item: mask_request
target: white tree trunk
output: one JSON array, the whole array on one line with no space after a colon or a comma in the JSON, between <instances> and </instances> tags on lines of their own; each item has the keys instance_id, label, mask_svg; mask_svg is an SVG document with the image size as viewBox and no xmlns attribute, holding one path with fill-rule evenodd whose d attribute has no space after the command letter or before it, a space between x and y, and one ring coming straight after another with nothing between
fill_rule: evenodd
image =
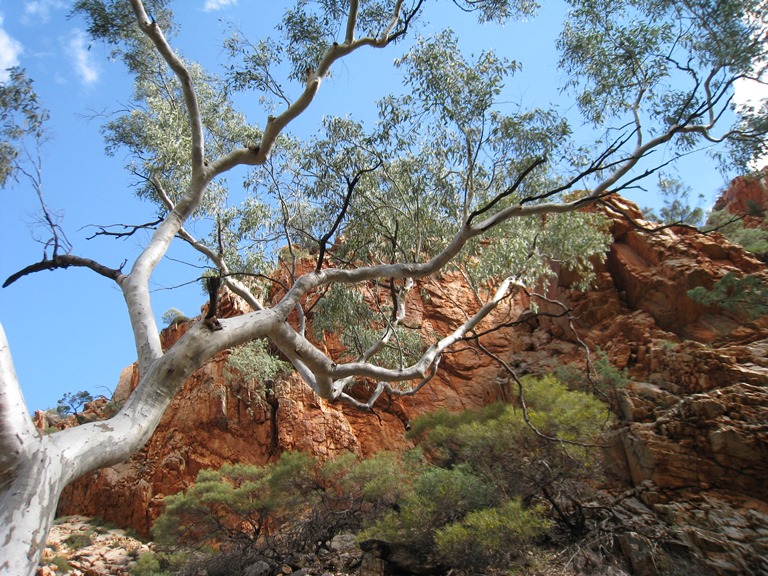
<instances>
[{"instance_id":1,"label":"white tree trunk","mask_svg":"<svg viewBox=\"0 0 768 576\"><path fill-rule=\"evenodd\" d=\"M158 425L170 401L186 379L217 352L262 335L274 324L274 315L267 311L261 311L226 321L226 329L212 333L201 321L192 328L165 355L151 363L134 392L119 413L109 420L90 423L46 435L34 427L28 412L16 377L4 332L0 325L0 576L21 576L34 574L44 548L46 537L54 518L61 492L66 485L88 472L123 461L128 458L145 444Z\"/></svg>"},{"instance_id":2,"label":"white tree trunk","mask_svg":"<svg viewBox=\"0 0 768 576\"><path fill-rule=\"evenodd\" d=\"M53 520L63 486L61 481L65 464L57 447L42 437L23 453L10 481L0 488L0 533L1 553L0 573L4 576L20 576L34 574L44 548L47 535Z\"/></svg>"}]
</instances>

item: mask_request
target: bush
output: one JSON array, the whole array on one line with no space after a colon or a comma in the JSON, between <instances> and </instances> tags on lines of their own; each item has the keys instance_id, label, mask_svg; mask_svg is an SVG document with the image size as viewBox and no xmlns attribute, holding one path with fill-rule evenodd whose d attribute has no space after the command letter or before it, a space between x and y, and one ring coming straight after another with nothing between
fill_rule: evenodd
<instances>
[{"instance_id":1,"label":"bush","mask_svg":"<svg viewBox=\"0 0 768 576\"><path fill-rule=\"evenodd\" d=\"M427 465L416 478L411 492L399 502L398 506L387 513L371 527L359 535L362 540L373 538L405 546L415 554L428 557L434 553L434 538L436 530L445 525L461 519L470 512L489 506L495 501L492 487L465 466L458 466L452 469L446 469Z\"/></svg>"},{"instance_id":2,"label":"bush","mask_svg":"<svg viewBox=\"0 0 768 576\"><path fill-rule=\"evenodd\" d=\"M614 391L622 388L631 382L626 369L620 370L613 365L605 352L598 348L595 352L591 364L591 383L585 370L572 365L565 365L558 367L555 371L554 376L573 390L592 392L604 397Z\"/></svg>"},{"instance_id":3,"label":"bush","mask_svg":"<svg viewBox=\"0 0 768 576\"><path fill-rule=\"evenodd\" d=\"M768 313L768 288L761 278L753 275L746 275L740 278L734 272L730 272L714 284L710 291L701 286L688 291L688 296L696 302L706 306L717 306L724 310L751 320L755 319Z\"/></svg>"},{"instance_id":4,"label":"bush","mask_svg":"<svg viewBox=\"0 0 768 576\"><path fill-rule=\"evenodd\" d=\"M65 574L69 572L72 568L67 559L62 556L56 556L52 557L48 564L56 565L56 571Z\"/></svg>"},{"instance_id":5,"label":"bush","mask_svg":"<svg viewBox=\"0 0 768 576\"><path fill-rule=\"evenodd\" d=\"M475 571L500 565L521 554L531 540L548 530L553 523L546 517L547 512L570 529L581 529L583 519L577 499L584 481L598 476L600 451L591 446L608 420L608 408L591 394L570 390L552 376L539 379L528 377L523 379L529 423L525 421L520 405L496 404L479 411L451 414L443 410L415 420L410 434L431 464L421 466L412 481L412 491L399 500L399 504L361 534L360 539L382 539L446 567L453 566ZM547 510L536 502L548 505Z\"/></svg>"},{"instance_id":6,"label":"bush","mask_svg":"<svg viewBox=\"0 0 768 576\"><path fill-rule=\"evenodd\" d=\"M383 540L430 564L478 570L500 565L520 555L533 539L547 531L552 524L548 515L571 528L578 528L578 498L580 481L597 476L598 450L572 442L593 442L608 418L606 407L590 394L572 391L552 377L523 379L530 425L526 423L519 405L495 404L480 411L455 414L441 411L415 420L409 436L419 442L419 449L402 455L384 452L362 461L350 454L321 463L303 453L284 453L276 463L264 466L234 465L199 472L196 484L185 493L166 498L167 508L152 530L160 543L214 548L227 554L225 563L230 569L267 553L305 552L341 531L361 531L358 538Z\"/></svg>"},{"instance_id":7,"label":"bush","mask_svg":"<svg viewBox=\"0 0 768 576\"><path fill-rule=\"evenodd\" d=\"M86 532L80 532L72 534L65 539L64 542L70 550L77 550L91 545L93 541L93 529Z\"/></svg>"},{"instance_id":8,"label":"bush","mask_svg":"<svg viewBox=\"0 0 768 576\"><path fill-rule=\"evenodd\" d=\"M297 514L300 508L311 500L312 492L306 485L313 459L301 453L286 453L275 464L264 466L238 464L222 466L220 470L202 470L198 475L195 485L186 492L167 497L165 511L158 519L153 528L154 537L162 544L180 544L197 547L224 541L239 548L251 548L260 541L267 541L276 530Z\"/></svg>"},{"instance_id":9,"label":"bush","mask_svg":"<svg viewBox=\"0 0 768 576\"><path fill-rule=\"evenodd\" d=\"M483 566L493 566L508 565L513 559L522 555L531 541L545 533L551 526L551 522L545 518L542 510L538 508L526 508L520 499L516 498L505 503L501 506L472 512L460 521L448 525L436 531L435 538L437 552L454 567L468 569Z\"/></svg>"},{"instance_id":10,"label":"bush","mask_svg":"<svg viewBox=\"0 0 768 576\"><path fill-rule=\"evenodd\" d=\"M153 552L146 552L138 557L136 564L130 571L130 576L170 576L170 574L162 570L159 558Z\"/></svg>"},{"instance_id":11,"label":"bush","mask_svg":"<svg viewBox=\"0 0 768 576\"><path fill-rule=\"evenodd\" d=\"M250 384L264 384L277 379L280 375L289 373L292 369L291 365L269 353L266 339L256 339L232 350L227 360L226 368L228 381L238 380Z\"/></svg>"},{"instance_id":12,"label":"bush","mask_svg":"<svg viewBox=\"0 0 768 576\"><path fill-rule=\"evenodd\" d=\"M420 446L428 458L437 465L447 467L464 463L494 486L508 498L519 496L525 498L544 493L553 496L581 479L592 477L598 473L599 451L587 446L562 444L568 442L593 443L609 417L607 408L591 394L570 390L552 376L540 379L525 377L523 383L530 426L525 422L521 409L512 405L496 404L474 414L441 415L437 418L429 417L426 424L417 419L413 426L414 436L421 439ZM530 427L547 437L542 437Z\"/></svg>"},{"instance_id":13,"label":"bush","mask_svg":"<svg viewBox=\"0 0 768 576\"><path fill-rule=\"evenodd\" d=\"M165 511L154 524L153 533L159 544L179 544L195 547L226 545L228 549L248 551L260 550L297 551L305 550L343 530L358 530L363 523L379 517L382 511L393 507L407 488L409 475L397 455L384 452L361 462L352 454L321 463L303 452L285 452L276 463L264 466L242 465L226 465L218 470L204 470L199 473L195 485L185 493L167 497Z\"/></svg>"},{"instance_id":14,"label":"bush","mask_svg":"<svg viewBox=\"0 0 768 576\"><path fill-rule=\"evenodd\" d=\"M766 225L764 213L756 209L752 212L752 216L763 219L760 227L745 227L743 220L725 210L712 211L709 216L706 224L708 229L716 229L732 242L740 245L747 251L760 255L768 254L768 225Z\"/></svg>"}]
</instances>

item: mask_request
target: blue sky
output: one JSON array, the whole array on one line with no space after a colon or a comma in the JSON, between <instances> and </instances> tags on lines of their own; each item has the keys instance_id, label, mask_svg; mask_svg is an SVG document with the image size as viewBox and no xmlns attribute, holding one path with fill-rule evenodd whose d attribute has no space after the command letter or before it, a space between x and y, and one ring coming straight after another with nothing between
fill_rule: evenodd
<instances>
[{"instance_id":1,"label":"blue sky","mask_svg":"<svg viewBox=\"0 0 768 576\"><path fill-rule=\"evenodd\" d=\"M155 208L132 197L133 178L123 169L125 156L106 157L100 129L104 114L121 108L131 95L131 82L121 63L108 61L106 48L87 39L84 22L67 18L71 0L0 0L0 71L17 64L27 69L44 104L51 111L50 138L43 152L43 190L50 208L61 213L63 226L77 253L116 268L127 258L129 265L148 238L140 234L126 240L88 239L93 224L140 223L154 220ZM6 332L27 403L32 410L53 406L64 393L85 390L109 396L116 383L121 369L135 359L134 344L120 290L108 281L86 270L72 269L31 275L0 291L0 320ZM557 87L563 75L556 67L554 44L563 12L560 2L548 2L538 17L526 25L488 26L460 36L462 46L469 51L513 45L512 57L523 62L523 71L514 78L504 96L514 103L545 105L558 98ZM225 57L219 43L232 21L253 40L272 32L285 4L253 0L185 0L174 5L182 32L174 44L185 56L215 68ZM309 134L317 128L323 115L353 114L373 121L375 100L400 88L401 73L391 65L401 49L379 51L365 50L338 65L308 112L291 128L296 134ZM0 191L0 274L3 278L41 258L42 246L35 242L37 203L33 190L22 181L18 186ZM196 315L204 299L199 286L165 290L198 277L200 270L168 260L153 278L154 308L158 320L165 310L176 306L188 315ZM704 193L711 202L726 183L703 154L690 158L683 175L696 193ZM424 35L455 23L456 9L441 9ZM259 110L254 101L242 100L248 117L262 125L264 113ZM170 256L198 264L198 258L180 246ZM638 200L645 205L654 204L650 198Z\"/></svg>"}]
</instances>

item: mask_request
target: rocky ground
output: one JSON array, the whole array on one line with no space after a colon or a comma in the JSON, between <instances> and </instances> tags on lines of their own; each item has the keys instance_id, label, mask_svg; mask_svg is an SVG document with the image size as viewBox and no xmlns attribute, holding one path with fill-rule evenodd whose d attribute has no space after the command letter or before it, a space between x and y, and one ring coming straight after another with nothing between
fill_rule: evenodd
<instances>
[{"instance_id":1,"label":"rocky ground","mask_svg":"<svg viewBox=\"0 0 768 576\"><path fill-rule=\"evenodd\" d=\"M71 576L129 576L137 573L137 561L143 554L156 554L155 546L127 535L122 529L104 527L99 520L81 516L61 517L52 529L37 576L54 576L67 574ZM254 561L242 570L223 572L234 576L384 576L403 572L403 563L419 561L396 552L388 554L372 543L359 545L354 534L342 533L323 543L319 543L315 553L294 554L287 558ZM629 576L630 573L617 566L608 565L603 558L599 567L592 564L586 572L584 553L575 546L558 552L546 549L532 551L515 572L520 576L580 576L588 573L606 576ZM196 576L205 576L207 571L199 566L190 570ZM221 563L214 562L213 570L220 570L227 561L225 557ZM150 576L145 572L141 572L142 576Z\"/></svg>"},{"instance_id":2,"label":"rocky ground","mask_svg":"<svg viewBox=\"0 0 768 576\"><path fill-rule=\"evenodd\" d=\"M130 574L131 569L135 568L138 557L151 551L149 546L136 538L129 536L126 530L106 526L92 518L81 516L71 516L58 519L50 531L46 549L44 551L38 576L54 576L58 574L69 574L73 576L121 576Z\"/></svg>"}]
</instances>

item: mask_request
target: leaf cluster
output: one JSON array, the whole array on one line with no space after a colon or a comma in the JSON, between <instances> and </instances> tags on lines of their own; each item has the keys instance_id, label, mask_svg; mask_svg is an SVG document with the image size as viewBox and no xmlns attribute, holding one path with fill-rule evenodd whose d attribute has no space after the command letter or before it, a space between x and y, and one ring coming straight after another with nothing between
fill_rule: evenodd
<instances>
[{"instance_id":1,"label":"leaf cluster","mask_svg":"<svg viewBox=\"0 0 768 576\"><path fill-rule=\"evenodd\" d=\"M260 384L264 385L273 381L292 370L291 365L269 352L268 343L264 338L257 339L233 349L228 356L226 366L227 377L230 382L235 380L246 383L252 386Z\"/></svg>"},{"instance_id":2,"label":"leaf cluster","mask_svg":"<svg viewBox=\"0 0 768 576\"><path fill-rule=\"evenodd\" d=\"M25 148L25 142L30 138L40 141L44 135L44 125L49 117L48 111L40 105L32 81L21 68L15 67L8 70L9 79L0 85L0 188L5 187L9 180L14 178L18 169L18 159L20 151Z\"/></svg>"},{"instance_id":3,"label":"leaf cluster","mask_svg":"<svg viewBox=\"0 0 768 576\"><path fill-rule=\"evenodd\" d=\"M172 202L178 201L190 182L189 160L191 156L191 131L179 81L155 52L148 52L144 57L152 61L136 78L134 103L127 112L106 123L102 129L106 142L107 153L113 156L119 149L126 148L133 159L127 168L142 179L136 193L141 198L148 198L167 209L156 186L158 182ZM249 125L244 115L235 111L221 80L214 75L206 73L197 63L186 63L194 82L205 132L207 157L216 158L238 147L254 145L260 138L260 130ZM224 180L210 184L204 201L196 215L215 214L224 207L229 192Z\"/></svg>"},{"instance_id":4,"label":"leaf cluster","mask_svg":"<svg viewBox=\"0 0 768 576\"><path fill-rule=\"evenodd\" d=\"M768 255L768 225L762 212L756 208L751 215L762 219L761 225L754 227L746 227L742 219L724 209L710 212L706 224L706 229L715 230L721 233L730 241L741 246L746 250L760 256Z\"/></svg>"},{"instance_id":5,"label":"leaf cluster","mask_svg":"<svg viewBox=\"0 0 768 576\"><path fill-rule=\"evenodd\" d=\"M768 287L762 277L751 274L740 276L733 272L729 272L714 284L710 290L701 285L688 291L688 296L696 302L705 306L716 306L733 314L752 320L768 313Z\"/></svg>"}]
</instances>

